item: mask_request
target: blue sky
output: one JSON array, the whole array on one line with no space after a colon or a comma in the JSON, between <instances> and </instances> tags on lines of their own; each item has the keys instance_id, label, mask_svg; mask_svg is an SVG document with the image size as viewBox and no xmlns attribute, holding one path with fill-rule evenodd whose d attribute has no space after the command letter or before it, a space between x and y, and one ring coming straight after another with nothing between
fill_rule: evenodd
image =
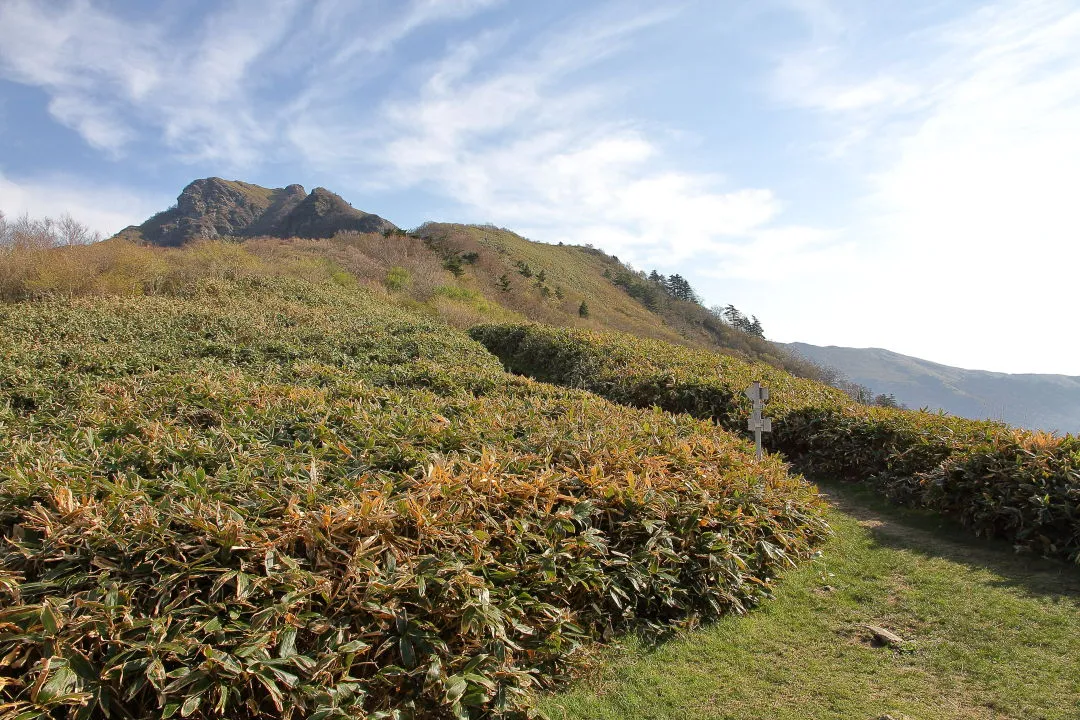
<instances>
[{"instance_id":1,"label":"blue sky","mask_svg":"<svg viewBox=\"0 0 1080 720\"><path fill-rule=\"evenodd\" d=\"M1080 7L1073 1L818 0L692 1L679 3L494 0L257 0L142 2L4 0L0 7L0 208L9 216L69 213L108 234L168 206L191 179L214 175L272 186L327 186L360 208L410 228L426 220L496 223L545 242L592 243L643 269L685 274L708 303L733 304L760 317L773 340L886 348L961 367L1080 375L1080 341L1075 330L1080 252Z\"/></svg>"}]
</instances>

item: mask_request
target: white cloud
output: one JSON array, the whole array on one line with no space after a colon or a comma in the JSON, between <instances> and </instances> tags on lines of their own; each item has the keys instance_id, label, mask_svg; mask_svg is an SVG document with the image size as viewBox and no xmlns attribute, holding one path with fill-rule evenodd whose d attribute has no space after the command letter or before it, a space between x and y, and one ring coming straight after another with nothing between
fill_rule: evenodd
<instances>
[{"instance_id":1,"label":"white cloud","mask_svg":"<svg viewBox=\"0 0 1080 720\"><path fill-rule=\"evenodd\" d=\"M135 133L128 125L118 118L118 113L92 99L73 92L52 99L48 104L48 110L59 122L78 131L88 144L115 157L127 143L134 138Z\"/></svg>"},{"instance_id":2,"label":"white cloud","mask_svg":"<svg viewBox=\"0 0 1080 720\"><path fill-rule=\"evenodd\" d=\"M829 112L889 112L916 102L924 89L908 79L902 79L886 72L866 78L853 78L848 76L852 71L846 69L851 61L838 46L829 45L815 46L782 58L773 77L773 89L780 99L798 106Z\"/></svg>"},{"instance_id":3,"label":"white cloud","mask_svg":"<svg viewBox=\"0 0 1080 720\"><path fill-rule=\"evenodd\" d=\"M734 187L722 176L677 171L666 165L664 148L638 126L610 120L608 109L628 89L612 81L582 84L569 81L613 53L630 48L637 32L667 20L668 13L582 17L519 48L507 33L489 33L452 47L441 60L430 65L416 92L383 103L374 125L358 128L348 124L328 126L323 117L301 117L289 132L301 153L369 187L426 187L461 203L466 218L480 219L522 230L532 238L550 242L591 243L637 263L672 267L691 257L709 254L726 275L744 273L746 248L780 247L788 237L776 224L782 205L769 189ZM799 252L806 257L826 252L836 238L821 232ZM785 272L799 273L799 265L790 263Z\"/></svg>"},{"instance_id":4,"label":"white cloud","mask_svg":"<svg viewBox=\"0 0 1080 720\"><path fill-rule=\"evenodd\" d=\"M189 158L223 159L241 164L253 158L252 146L262 138L252 131L245 86L251 64L287 29L295 2L267 5L237 0L212 15L202 30L201 41L193 44L183 37L169 36L164 27L120 19L85 0L56 5L13 0L0 7L0 69L9 79L43 88L50 96L49 111L59 122L79 132L90 145L119 157L126 145L136 138L136 126L145 122L162 129L165 140ZM249 21L258 15L260 23Z\"/></svg>"},{"instance_id":5,"label":"white cloud","mask_svg":"<svg viewBox=\"0 0 1080 720\"><path fill-rule=\"evenodd\" d=\"M155 82L153 68L157 63L152 48L156 39L151 29L128 25L97 11L85 2L72 3L57 14L56 8L32 2L13 0L0 6L0 74L19 82L42 87L50 94L49 111L60 122L80 132L92 146L115 154L131 137L133 133L116 104L114 96L145 92Z\"/></svg>"},{"instance_id":6,"label":"white cloud","mask_svg":"<svg viewBox=\"0 0 1080 720\"><path fill-rule=\"evenodd\" d=\"M27 214L33 218L50 217L56 218L66 213L106 237L111 236L128 225L141 223L153 213L166 207L173 199L159 194L143 194L125 187L96 185L65 176L55 176L19 181L8 178L0 171L0 209L9 220Z\"/></svg>"},{"instance_id":7,"label":"white cloud","mask_svg":"<svg viewBox=\"0 0 1080 720\"><path fill-rule=\"evenodd\" d=\"M762 228L753 232L751 242L727 247L718 259L716 267L699 271L702 276L723 280L736 279L774 287L792 280L833 275L839 272L853 273L857 265L854 244L843 241L840 232L811 227L793 225ZM784 295L785 301L791 302L792 295Z\"/></svg>"},{"instance_id":8,"label":"white cloud","mask_svg":"<svg viewBox=\"0 0 1080 720\"><path fill-rule=\"evenodd\" d=\"M668 266L702 253L712 254L724 272L740 274L746 248L779 246L781 203L769 189L737 187L719 175L681 172L665 163L665 148L638 125L612 120L610 108L634 88L614 82L580 83L581 74L619 53L632 51L637 34L672 18L674 10L611 4L577 15L539 33L515 27L481 31L428 66L401 74L397 88L372 108L359 103L369 63L422 26L480 13L499 0L420 0L367 14L354 3L326 0L310 5L284 0L270 7L253 0L234 0L218 7L194 29L124 20L87 0L51 5L14 0L0 8L0 69L6 76L47 90L53 116L82 135L88 143L116 157L150 125L178 159L213 162L238 171L265 161L298 158L335 184L352 178L355 187L426 188L460 203L468 215L531 230L537 239L591 242L638 261ZM291 79L294 88L270 106L260 94L262 86ZM831 236L799 252L826 252Z\"/></svg>"},{"instance_id":9,"label":"white cloud","mask_svg":"<svg viewBox=\"0 0 1080 720\"><path fill-rule=\"evenodd\" d=\"M867 279L846 283L852 296L860 296L851 325L832 330L846 335L832 340L840 344L878 345L956 365L1009 371L1080 372L1068 314L1075 303L1075 268L1080 266L1080 205L1075 196L1080 183L1080 13L1074 3L1054 0L1007 0L910 37L912 53L892 62L872 62L867 56L838 54L828 69L816 68L799 88L799 103L823 113L836 125L841 140L854 136L861 152L854 160L875 169L866 176L867 195L852 222L851 234L863 240L862 259L870 268Z\"/></svg>"},{"instance_id":10,"label":"white cloud","mask_svg":"<svg viewBox=\"0 0 1080 720\"><path fill-rule=\"evenodd\" d=\"M333 63L339 65L351 61L359 54L376 54L384 52L417 29L429 24L442 21L467 17L487 8L499 4L503 0L418 0L406 6L405 11L380 28L378 33L367 36L361 36L344 45L334 56ZM328 4L335 9L340 16L347 13L347 9L340 7L335 1Z\"/></svg>"}]
</instances>

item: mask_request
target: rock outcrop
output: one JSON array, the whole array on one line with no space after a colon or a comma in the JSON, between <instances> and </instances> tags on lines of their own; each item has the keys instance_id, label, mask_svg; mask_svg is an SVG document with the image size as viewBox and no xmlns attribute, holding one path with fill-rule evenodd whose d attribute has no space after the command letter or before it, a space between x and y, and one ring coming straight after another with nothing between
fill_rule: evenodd
<instances>
[{"instance_id":1,"label":"rock outcrop","mask_svg":"<svg viewBox=\"0 0 1080 720\"><path fill-rule=\"evenodd\" d=\"M328 238L341 231L380 232L397 228L394 224L376 215L357 210L339 196L321 187L307 194L301 185L295 184L282 188L267 188L247 183L213 177L194 181L184 188L175 206L155 215L139 226L131 226L119 233L127 237L160 246L178 246L197 238L274 236L281 237Z\"/></svg>"}]
</instances>

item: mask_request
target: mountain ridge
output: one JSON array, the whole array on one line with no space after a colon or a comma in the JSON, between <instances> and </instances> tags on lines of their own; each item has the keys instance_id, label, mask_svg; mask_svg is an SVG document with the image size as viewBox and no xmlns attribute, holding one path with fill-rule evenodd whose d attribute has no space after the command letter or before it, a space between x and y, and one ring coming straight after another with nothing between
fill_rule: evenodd
<instances>
[{"instance_id":1,"label":"mountain ridge","mask_svg":"<svg viewBox=\"0 0 1080 720\"><path fill-rule=\"evenodd\" d=\"M818 346L807 343L777 343L815 363L829 366L843 373L849 380L872 389L874 393L891 394L901 403L914 407L926 407L973 419L996 419L1024 427L1063 432L1080 433L1080 377L1061 374L1022 373L1018 374L955 367L899 353L883 348L851 348L839 346Z\"/></svg>"}]
</instances>

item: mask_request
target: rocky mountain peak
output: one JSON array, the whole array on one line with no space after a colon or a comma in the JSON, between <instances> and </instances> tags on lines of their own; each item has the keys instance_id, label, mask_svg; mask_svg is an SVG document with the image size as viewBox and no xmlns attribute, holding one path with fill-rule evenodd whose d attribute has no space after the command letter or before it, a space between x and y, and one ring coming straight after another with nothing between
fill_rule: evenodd
<instances>
[{"instance_id":1,"label":"rocky mountain peak","mask_svg":"<svg viewBox=\"0 0 1080 720\"><path fill-rule=\"evenodd\" d=\"M122 234L156 245L177 246L196 238L272 236L317 238L330 237L341 231L382 232L397 226L376 215L357 210L335 193L318 186L309 195L301 184L292 184L282 188L267 188L254 184L211 177L196 180L187 185L178 197L176 206L155 215L141 225L128 228Z\"/></svg>"}]
</instances>

